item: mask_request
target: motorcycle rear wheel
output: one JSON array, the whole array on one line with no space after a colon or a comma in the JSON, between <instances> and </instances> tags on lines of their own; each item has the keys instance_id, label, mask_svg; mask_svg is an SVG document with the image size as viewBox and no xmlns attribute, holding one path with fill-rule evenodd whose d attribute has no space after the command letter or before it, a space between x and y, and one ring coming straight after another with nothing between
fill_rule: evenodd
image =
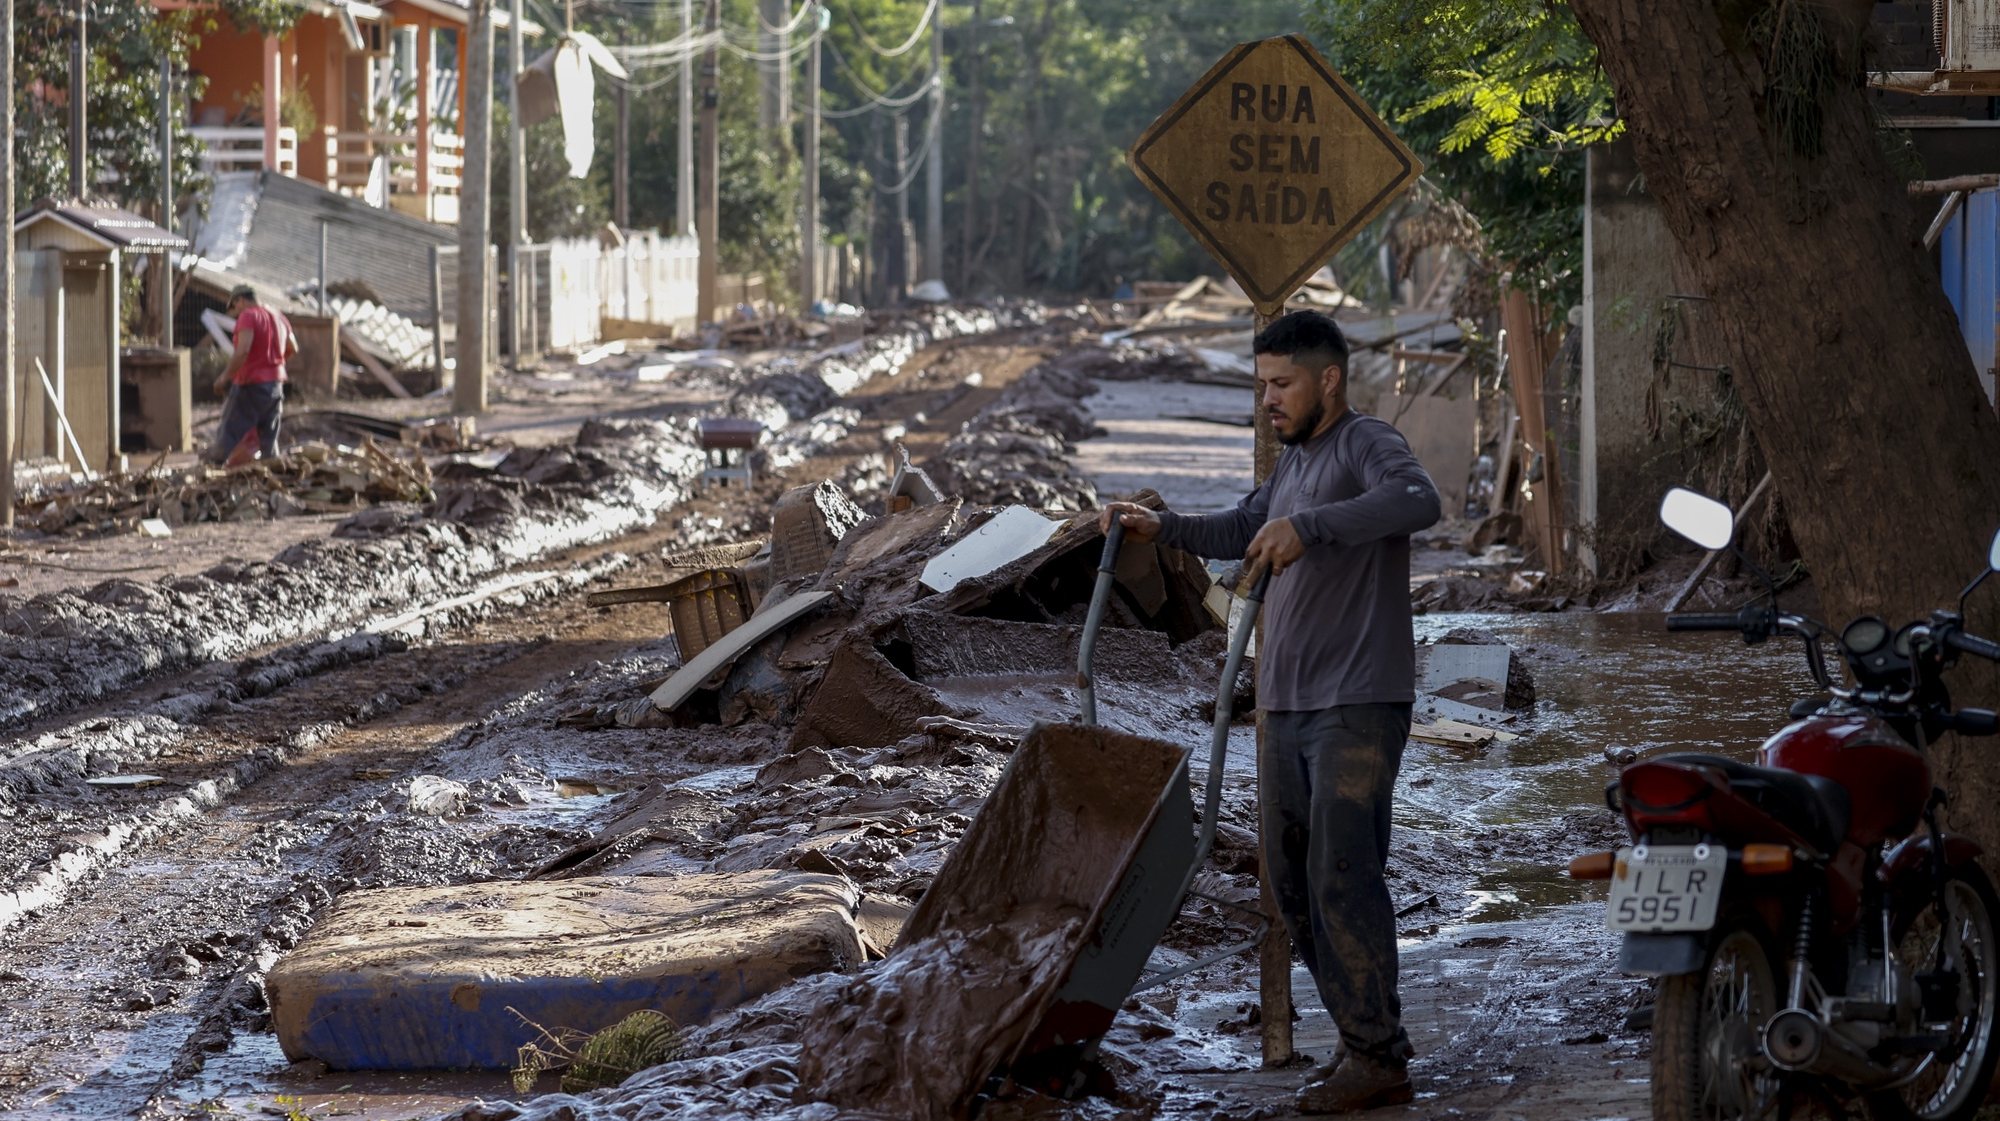
<instances>
[{"instance_id":1,"label":"motorcycle rear wheel","mask_svg":"<svg viewBox=\"0 0 2000 1121\"><path fill-rule=\"evenodd\" d=\"M1945 921L1940 923L1937 899L1930 899L1898 943L1897 954L1913 975L1935 970L1948 949L1958 974L1957 1005L1953 1018L1939 1026L1952 1043L1925 1060L1925 1065L1906 1086L1867 1097L1869 1114L1878 1121L1964 1121L1978 1112L2000 1056L2000 1047L1996 1047L1996 1014L2000 1014L2000 937L1996 937L1996 915L2000 915L1994 887L1984 871L1972 864L1950 871L1944 887Z\"/></svg>"},{"instance_id":2,"label":"motorcycle rear wheel","mask_svg":"<svg viewBox=\"0 0 2000 1121\"><path fill-rule=\"evenodd\" d=\"M1762 1060L1761 1032L1779 1006L1778 970L1764 936L1740 919L1726 919L1703 971L1660 979L1656 987L1651 1060L1651 1092L1654 1121L1756 1121L1771 1113L1779 1097L1779 1075Z\"/></svg>"}]
</instances>

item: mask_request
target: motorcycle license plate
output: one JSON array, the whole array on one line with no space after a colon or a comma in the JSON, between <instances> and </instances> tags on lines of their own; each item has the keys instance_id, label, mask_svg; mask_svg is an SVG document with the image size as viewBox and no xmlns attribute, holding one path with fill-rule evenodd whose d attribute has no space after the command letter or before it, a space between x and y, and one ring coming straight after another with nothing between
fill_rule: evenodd
<instances>
[{"instance_id":1,"label":"motorcycle license plate","mask_svg":"<svg viewBox=\"0 0 2000 1121\"><path fill-rule=\"evenodd\" d=\"M1620 849L1616 855L1608 911L1608 926L1616 932L1665 933L1708 930L1715 924L1729 855L1724 846L1703 844L1688 846L1637 846Z\"/></svg>"}]
</instances>

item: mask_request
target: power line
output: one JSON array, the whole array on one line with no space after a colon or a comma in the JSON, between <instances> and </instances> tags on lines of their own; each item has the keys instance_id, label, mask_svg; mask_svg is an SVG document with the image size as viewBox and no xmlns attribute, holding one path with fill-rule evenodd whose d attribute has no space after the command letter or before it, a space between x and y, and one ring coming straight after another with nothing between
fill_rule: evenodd
<instances>
[{"instance_id":1,"label":"power line","mask_svg":"<svg viewBox=\"0 0 2000 1121\"><path fill-rule=\"evenodd\" d=\"M826 48L833 56L840 69L846 72L850 81L870 99L880 102L891 102L895 100L892 95L873 89L848 62L831 40L827 41ZM935 79L935 75L928 72L928 65L922 75L928 79ZM899 104L908 104L917 98L913 97ZM927 84L923 90L929 90Z\"/></svg>"},{"instance_id":2,"label":"power line","mask_svg":"<svg viewBox=\"0 0 2000 1121\"><path fill-rule=\"evenodd\" d=\"M873 39L854 16L851 8L843 9L848 21L862 41L871 50L882 57L895 57L911 51L921 40L932 19L937 16L940 0L930 0L925 9L915 29L904 43L894 48L885 48Z\"/></svg>"},{"instance_id":3,"label":"power line","mask_svg":"<svg viewBox=\"0 0 2000 1121\"><path fill-rule=\"evenodd\" d=\"M803 0L800 8L787 23L780 26L771 24L764 20L761 8L756 10L756 16L761 29L765 32L776 35L789 35L800 27L814 7L814 0Z\"/></svg>"},{"instance_id":4,"label":"power line","mask_svg":"<svg viewBox=\"0 0 2000 1121\"><path fill-rule=\"evenodd\" d=\"M907 155L908 173L901 183L892 187L882 187L879 183L876 188L886 195L893 195L905 193L924 169L926 160L939 130L926 129L923 142L917 150Z\"/></svg>"},{"instance_id":5,"label":"power line","mask_svg":"<svg viewBox=\"0 0 2000 1121\"><path fill-rule=\"evenodd\" d=\"M757 62L772 63L787 62L808 50L817 41L823 33L816 30L812 36L778 52L766 52L742 47L725 39L721 43L722 47L738 57Z\"/></svg>"}]
</instances>

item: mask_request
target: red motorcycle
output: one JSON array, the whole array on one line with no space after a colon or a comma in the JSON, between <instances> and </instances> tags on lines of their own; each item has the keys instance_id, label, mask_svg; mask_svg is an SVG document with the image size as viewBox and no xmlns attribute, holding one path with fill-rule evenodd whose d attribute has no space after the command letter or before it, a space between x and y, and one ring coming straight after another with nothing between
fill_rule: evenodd
<instances>
[{"instance_id":1,"label":"red motorcycle","mask_svg":"<svg viewBox=\"0 0 2000 1121\"><path fill-rule=\"evenodd\" d=\"M2000 953L1995 892L1972 841L1940 830L1936 813L1946 797L1935 785L1925 751L1945 732L1991 736L1999 725L1989 709L1954 709L1941 678L1962 653L2000 661L2000 645L1965 631L1964 598L2000 565L2000 536L1996 536L1985 572L1960 597L1959 609L1894 628L1875 616L1854 620L1837 637L1852 685L1837 683L1827 670L1821 623L1778 610L1775 593L1735 613L1669 615L1668 630L1737 631L1750 644L1783 634L1802 638L1811 674L1825 694L1792 705L1790 722L1761 746L1758 766L1707 754L1663 754L1625 767L1606 800L1628 822L1632 845L1572 861L1573 877L1610 880L1608 925L1624 935L1619 969L1657 979L1650 1014L1653 1115L1657 1121L1746 1121L1783 1112L1798 1093L1862 1100L1877 1120L1961 1121L1979 1109L1994 1072ZM1667 527L1710 550L1731 546L1734 515L1722 504L1678 487L1661 505Z\"/></svg>"}]
</instances>

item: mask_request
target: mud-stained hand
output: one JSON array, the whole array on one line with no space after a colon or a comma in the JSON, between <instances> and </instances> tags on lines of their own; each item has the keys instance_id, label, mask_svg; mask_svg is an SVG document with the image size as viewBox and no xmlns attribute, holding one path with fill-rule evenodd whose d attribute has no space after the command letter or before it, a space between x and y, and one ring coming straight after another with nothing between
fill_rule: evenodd
<instances>
[{"instance_id":1,"label":"mud-stained hand","mask_svg":"<svg viewBox=\"0 0 2000 1121\"><path fill-rule=\"evenodd\" d=\"M1161 520L1156 512L1134 503L1126 502L1113 502L1105 507L1099 518L1100 531L1109 533L1114 515L1125 528L1127 538L1136 543L1151 542L1157 535L1161 526Z\"/></svg>"},{"instance_id":2,"label":"mud-stained hand","mask_svg":"<svg viewBox=\"0 0 2000 1121\"><path fill-rule=\"evenodd\" d=\"M1306 548L1289 518L1278 518L1266 523L1253 539L1245 553L1245 565L1247 570L1254 572L1267 567L1273 575L1281 573L1304 554Z\"/></svg>"},{"instance_id":3,"label":"mud-stained hand","mask_svg":"<svg viewBox=\"0 0 2000 1121\"><path fill-rule=\"evenodd\" d=\"M231 383L231 379L227 375L217 376L212 387L216 395L226 395Z\"/></svg>"}]
</instances>

